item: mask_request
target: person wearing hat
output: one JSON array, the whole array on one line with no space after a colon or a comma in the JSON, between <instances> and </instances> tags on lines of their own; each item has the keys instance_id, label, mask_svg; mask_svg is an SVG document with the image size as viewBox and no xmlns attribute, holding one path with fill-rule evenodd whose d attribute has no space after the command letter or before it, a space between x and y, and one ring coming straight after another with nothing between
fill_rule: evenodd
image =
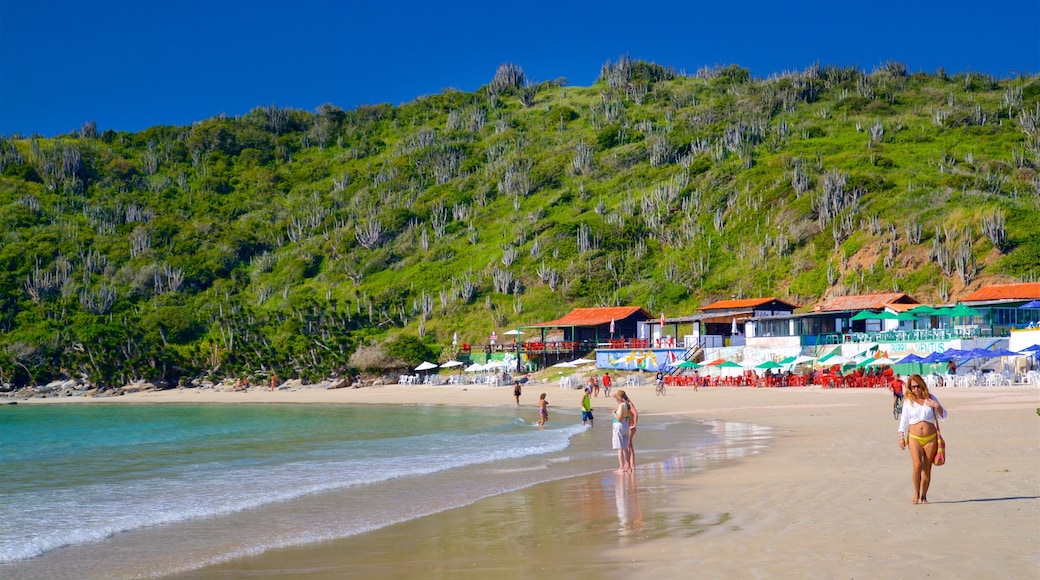
<instances>
[{"instance_id":1,"label":"person wearing hat","mask_svg":"<svg viewBox=\"0 0 1040 580\"><path fill-rule=\"evenodd\" d=\"M619 468L614 473L621 473L629 471L629 441L630 435L629 428L629 424L631 417L630 406L625 400L625 392L621 389L613 396L618 403L618 407L613 411L612 432L612 448L618 451Z\"/></svg>"}]
</instances>

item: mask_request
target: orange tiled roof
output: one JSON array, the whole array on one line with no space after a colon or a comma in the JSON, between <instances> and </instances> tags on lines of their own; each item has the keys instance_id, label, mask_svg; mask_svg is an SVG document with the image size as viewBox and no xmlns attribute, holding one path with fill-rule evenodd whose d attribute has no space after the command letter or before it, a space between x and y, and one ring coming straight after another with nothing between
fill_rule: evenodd
<instances>
[{"instance_id":1,"label":"orange tiled roof","mask_svg":"<svg viewBox=\"0 0 1040 580\"><path fill-rule=\"evenodd\" d=\"M522 326L527 327L553 327L576 326L596 326L610 323L611 320L621 321L635 314L640 314L642 319L647 320L653 317L641 307L604 307L600 308L576 308L561 318L551 321Z\"/></svg>"},{"instance_id":2,"label":"orange tiled roof","mask_svg":"<svg viewBox=\"0 0 1040 580\"><path fill-rule=\"evenodd\" d=\"M826 302L819 307L819 311L846 311L883 308L891 304L896 302L917 304L917 301L911 298L904 293L880 293L876 294L872 294L849 296L841 296L835 297Z\"/></svg>"},{"instance_id":3,"label":"orange tiled roof","mask_svg":"<svg viewBox=\"0 0 1040 580\"><path fill-rule=\"evenodd\" d=\"M1040 282L1031 282L1029 283L1019 283L987 286L979 289L965 296L960 300L963 302L997 300L1025 300L1040 299Z\"/></svg>"},{"instance_id":4,"label":"orange tiled roof","mask_svg":"<svg viewBox=\"0 0 1040 580\"><path fill-rule=\"evenodd\" d=\"M774 297L767 298L755 298L741 299L721 300L698 308L698 310L732 310L746 308L751 308L774 301L791 306L793 310L799 306L777 299Z\"/></svg>"}]
</instances>

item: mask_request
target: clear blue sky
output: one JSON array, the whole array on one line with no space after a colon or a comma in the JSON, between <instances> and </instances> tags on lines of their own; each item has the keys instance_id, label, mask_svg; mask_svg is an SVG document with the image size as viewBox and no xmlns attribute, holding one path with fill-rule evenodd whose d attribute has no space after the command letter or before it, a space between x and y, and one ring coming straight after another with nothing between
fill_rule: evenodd
<instances>
[{"instance_id":1,"label":"clear blue sky","mask_svg":"<svg viewBox=\"0 0 1040 580\"><path fill-rule=\"evenodd\" d=\"M264 104L312 111L325 102L348 110L362 104L403 103L450 87L470 92L489 82L499 64L513 62L538 81L566 78L571 86L589 86L603 63L624 54L691 73L705 65L740 65L759 78L787 70L801 70L812 64L852 66L868 71L888 60L903 62L912 71L982 72L1001 78L1040 71L1040 0L1007 0L999 2L911 0L862 2L747 0L740 2L680 2L664 9L656 2L530 0L512 3L460 0L445 2L346 2L239 0L0 0L0 135L37 133L50 136L75 130L85 121L94 120L100 129L136 131L155 125L184 125L224 113L235 117Z\"/></svg>"}]
</instances>

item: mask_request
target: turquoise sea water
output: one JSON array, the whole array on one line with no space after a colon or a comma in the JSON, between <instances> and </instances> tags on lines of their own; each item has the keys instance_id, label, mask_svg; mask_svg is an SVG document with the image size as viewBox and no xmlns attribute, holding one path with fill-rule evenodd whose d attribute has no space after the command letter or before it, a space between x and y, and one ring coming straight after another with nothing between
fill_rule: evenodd
<instances>
[{"instance_id":1,"label":"turquoise sea water","mask_svg":"<svg viewBox=\"0 0 1040 580\"><path fill-rule=\"evenodd\" d=\"M0 469L4 483L0 492L0 576L54 578L148 577L181 572L267 550L351 536L545 481L611 469L617 464L610 447L608 424L590 431L582 427L576 413L554 412L545 429L535 428L533 410L428 406L214 405L91 405L21 405L0 407ZM690 422L659 422L641 421L642 457L666 461L680 449L695 449L719 440L711 426Z\"/></svg>"}]
</instances>

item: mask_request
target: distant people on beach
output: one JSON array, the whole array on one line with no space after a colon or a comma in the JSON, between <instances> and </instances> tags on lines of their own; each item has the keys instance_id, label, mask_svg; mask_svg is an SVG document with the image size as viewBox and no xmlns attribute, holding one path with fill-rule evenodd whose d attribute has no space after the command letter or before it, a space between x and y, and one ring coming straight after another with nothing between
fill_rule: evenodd
<instances>
[{"instance_id":1,"label":"distant people on beach","mask_svg":"<svg viewBox=\"0 0 1040 580\"><path fill-rule=\"evenodd\" d=\"M514 381L514 389L513 394L515 398L516 402L516 406L519 406L519 401L521 394L521 383L518 381Z\"/></svg>"},{"instance_id":2,"label":"distant people on beach","mask_svg":"<svg viewBox=\"0 0 1040 580\"><path fill-rule=\"evenodd\" d=\"M656 374L655 379L657 388L660 389L664 384L664 376L663 372L659 370Z\"/></svg>"},{"instance_id":3,"label":"distant people on beach","mask_svg":"<svg viewBox=\"0 0 1040 580\"><path fill-rule=\"evenodd\" d=\"M628 403L624 401L625 391L619 390L614 397L618 403L617 408L613 411L612 434L612 448L617 451L618 455L619 467L615 472L620 473L626 472L628 464L629 442L630 432L629 434L630 407Z\"/></svg>"},{"instance_id":4,"label":"distant people on beach","mask_svg":"<svg viewBox=\"0 0 1040 580\"><path fill-rule=\"evenodd\" d=\"M914 488L913 504L928 504L927 494L930 486L933 461L938 450L938 420L946 418L947 412L935 396L930 394L925 380L918 374L912 374L907 383L907 390L898 429L900 449L908 449L912 464L912 480Z\"/></svg>"},{"instance_id":5,"label":"distant people on beach","mask_svg":"<svg viewBox=\"0 0 1040 580\"><path fill-rule=\"evenodd\" d=\"M957 371L957 363L952 359L947 362L947 374L952 375L956 375Z\"/></svg>"},{"instance_id":6,"label":"distant people on beach","mask_svg":"<svg viewBox=\"0 0 1040 580\"><path fill-rule=\"evenodd\" d=\"M547 409L548 405L546 397L547 397L547 393L541 393L538 405L539 405L539 419L537 423L539 427L543 426L548 420L548 413Z\"/></svg>"},{"instance_id":7,"label":"distant people on beach","mask_svg":"<svg viewBox=\"0 0 1040 580\"><path fill-rule=\"evenodd\" d=\"M605 372L601 380L604 394L606 396L609 398L612 384L611 378L608 372Z\"/></svg>"},{"instance_id":8,"label":"distant people on beach","mask_svg":"<svg viewBox=\"0 0 1040 580\"><path fill-rule=\"evenodd\" d=\"M634 435L636 434L638 419L638 412L635 406L627 395L623 390L619 390L618 393L620 399L628 405L630 417L629 424L629 437L627 449L628 453L627 461L628 459L627 471L634 471Z\"/></svg>"},{"instance_id":9,"label":"distant people on beach","mask_svg":"<svg viewBox=\"0 0 1040 580\"><path fill-rule=\"evenodd\" d=\"M277 374L272 374L270 381L270 389L271 391L275 391L279 383Z\"/></svg>"},{"instance_id":10,"label":"distant people on beach","mask_svg":"<svg viewBox=\"0 0 1040 580\"><path fill-rule=\"evenodd\" d=\"M587 387L583 390L583 394L581 402L582 424L583 426L594 427L594 420L591 403L591 390Z\"/></svg>"}]
</instances>

